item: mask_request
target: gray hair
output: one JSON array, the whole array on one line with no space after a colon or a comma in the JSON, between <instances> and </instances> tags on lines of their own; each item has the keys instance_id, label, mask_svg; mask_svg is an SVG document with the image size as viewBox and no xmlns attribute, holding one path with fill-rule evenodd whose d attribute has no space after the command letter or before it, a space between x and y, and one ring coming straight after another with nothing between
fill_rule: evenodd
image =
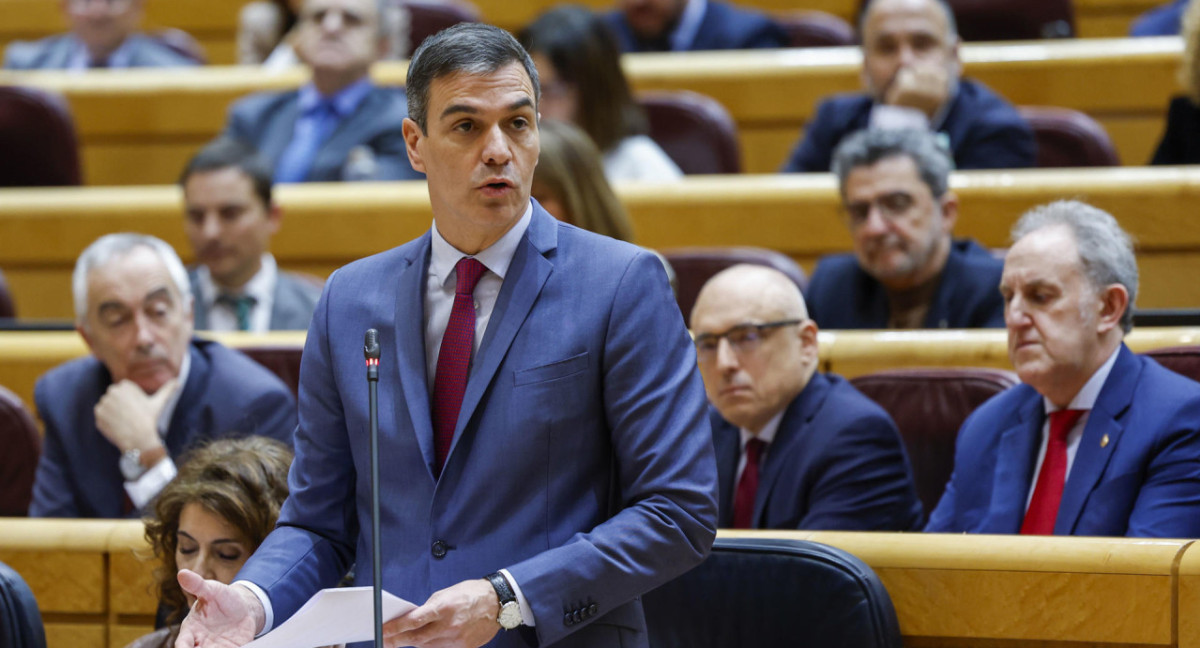
<instances>
[{"instance_id":1,"label":"gray hair","mask_svg":"<svg viewBox=\"0 0 1200 648\"><path fill-rule=\"evenodd\" d=\"M480 75L493 73L505 66L515 62L521 63L533 84L535 108L540 98L540 87L537 71L529 55L513 36L500 28L481 23L460 23L441 31L425 40L413 55L408 68L406 86L409 117L415 121L423 133L427 131L427 116L430 88L435 79L457 73Z\"/></svg>"},{"instance_id":2,"label":"gray hair","mask_svg":"<svg viewBox=\"0 0 1200 648\"><path fill-rule=\"evenodd\" d=\"M1025 213L1012 228L1011 237L1013 243L1037 230L1054 226L1066 226L1073 234L1084 274L1097 292L1112 284L1121 284L1129 294L1129 303L1119 323L1126 334L1132 329L1133 309L1138 287L1138 270L1132 239L1120 226L1112 215L1093 206L1074 200L1060 200L1036 207Z\"/></svg>"},{"instance_id":3,"label":"gray hair","mask_svg":"<svg viewBox=\"0 0 1200 648\"><path fill-rule=\"evenodd\" d=\"M102 236L87 247L77 260L72 277L73 298L77 323L82 325L86 322L87 308L87 292L88 276L92 270L106 265L118 257L123 256L140 247L147 248L156 253L167 269L185 303L191 299L191 290L188 275L179 257L170 245L153 236L131 233L116 233Z\"/></svg>"},{"instance_id":4,"label":"gray hair","mask_svg":"<svg viewBox=\"0 0 1200 648\"><path fill-rule=\"evenodd\" d=\"M947 42L951 43L958 40L959 36L957 29L957 23L952 9L946 0L929 0L933 5L941 11L945 18L947 26ZM871 6L876 0L867 0L863 5L859 15L858 28L859 41L863 41L865 24Z\"/></svg>"},{"instance_id":5,"label":"gray hair","mask_svg":"<svg viewBox=\"0 0 1200 648\"><path fill-rule=\"evenodd\" d=\"M846 137L838 146L833 155L832 170L839 180L839 190L843 190L848 176L856 168L873 165L884 159L900 156L908 156L917 167L920 178L928 186L934 198L940 198L948 191L949 175L955 166L947 148L940 142L938 134L922 130L899 129L895 130L860 130Z\"/></svg>"}]
</instances>

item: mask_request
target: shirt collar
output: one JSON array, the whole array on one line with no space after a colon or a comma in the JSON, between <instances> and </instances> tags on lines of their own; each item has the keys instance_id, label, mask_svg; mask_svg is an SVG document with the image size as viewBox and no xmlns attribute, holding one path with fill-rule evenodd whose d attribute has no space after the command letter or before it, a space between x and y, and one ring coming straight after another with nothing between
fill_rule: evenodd
<instances>
[{"instance_id":1,"label":"shirt collar","mask_svg":"<svg viewBox=\"0 0 1200 648\"><path fill-rule=\"evenodd\" d=\"M752 438L757 438L767 444L772 443L780 425L784 410L782 410L769 420L757 434L755 434L743 428L739 428L741 439L741 445L743 449L747 442Z\"/></svg>"},{"instance_id":2,"label":"shirt collar","mask_svg":"<svg viewBox=\"0 0 1200 648\"><path fill-rule=\"evenodd\" d=\"M521 240L529 226L532 215L532 200L519 221L498 240L487 248L474 255L487 269L503 279ZM444 285L458 261L466 255L452 246L438 231L435 218L431 231L431 256L429 273L436 277Z\"/></svg>"},{"instance_id":3,"label":"shirt collar","mask_svg":"<svg viewBox=\"0 0 1200 648\"><path fill-rule=\"evenodd\" d=\"M1116 348L1104 364L1099 367L1071 401L1065 409L1092 410L1099 395L1115 363L1117 357L1121 349L1121 344ZM1048 414L1058 409L1047 399L1043 396L1044 411Z\"/></svg>"},{"instance_id":4,"label":"shirt collar","mask_svg":"<svg viewBox=\"0 0 1200 648\"><path fill-rule=\"evenodd\" d=\"M324 100L330 102L334 111L339 118L343 118L355 112L360 104L373 87L368 76L351 84L329 97L322 96L311 82L301 87L298 96L298 107L301 115L310 114Z\"/></svg>"},{"instance_id":5,"label":"shirt collar","mask_svg":"<svg viewBox=\"0 0 1200 648\"><path fill-rule=\"evenodd\" d=\"M176 390L164 405L157 422L157 428L161 437L165 438L174 412L180 400L190 373L190 361L191 343L185 349L179 373L177 377L178 381Z\"/></svg>"},{"instance_id":6,"label":"shirt collar","mask_svg":"<svg viewBox=\"0 0 1200 648\"><path fill-rule=\"evenodd\" d=\"M270 253L263 253L260 270L245 284L239 294L253 296L260 305L267 298L276 282L278 271L276 262ZM195 296L205 304L211 307L215 302L220 291L213 280L207 266L201 264L196 267L197 282L200 294Z\"/></svg>"},{"instance_id":7,"label":"shirt collar","mask_svg":"<svg viewBox=\"0 0 1200 648\"><path fill-rule=\"evenodd\" d=\"M130 67L133 52L130 43L134 36L130 34L109 56L106 64L107 68L126 68ZM73 34L69 36L74 46L70 65L71 69L85 70L89 68L91 61L86 45Z\"/></svg>"},{"instance_id":8,"label":"shirt collar","mask_svg":"<svg viewBox=\"0 0 1200 648\"><path fill-rule=\"evenodd\" d=\"M686 51L690 50L698 32L706 10L707 0L688 0L675 29L670 36L671 51Z\"/></svg>"}]
</instances>

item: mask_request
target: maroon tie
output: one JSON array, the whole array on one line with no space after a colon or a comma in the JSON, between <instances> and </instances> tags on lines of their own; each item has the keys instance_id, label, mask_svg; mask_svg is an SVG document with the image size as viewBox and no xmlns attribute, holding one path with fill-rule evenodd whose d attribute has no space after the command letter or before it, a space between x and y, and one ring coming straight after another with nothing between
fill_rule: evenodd
<instances>
[{"instance_id":1,"label":"maroon tie","mask_svg":"<svg viewBox=\"0 0 1200 648\"><path fill-rule=\"evenodd\" d=\"M1033 494L1021 528L1021 534L1044 535L1052 536L1064 487L1067 470L1067 435L1086 410L1060 410L1049 413L1050 423L1050 431L1045 454Z\"/></svg>"},{"instance_id":2,"label":"maroon tie","mask_svg":"<svg viewBox=\"0 0 1200 648\"><path fill-rule=\"evenodd\" d=\"M441 344L436 369L433 392L432 409L436 461L435 472L439 476L448 455L466 386L475 330L475 313L473 292L486 267L475 258L464 257L456 265L456 292L451 314Z\"/></svg>"},{"instance_id":3,"label":"maroon tie","mask_svg":"<svg viewBox=\"0 0 1200 648\"><path fill-rule=\"evenodd\" d=\"M746 462L736 488L733 510L733 528L752 528L755 499L759 483L759 468L761 453L767 444L757 438L751 438L745 445Z\"/></svg>"}]
</instances>

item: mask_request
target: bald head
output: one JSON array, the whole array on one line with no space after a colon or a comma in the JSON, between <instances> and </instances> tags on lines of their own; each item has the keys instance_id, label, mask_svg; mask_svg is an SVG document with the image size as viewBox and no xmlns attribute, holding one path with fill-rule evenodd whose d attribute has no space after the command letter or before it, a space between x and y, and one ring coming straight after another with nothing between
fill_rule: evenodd
<instances>
[{"instance_id":1,"label":"bald head","mask_svg":"<svg viewBox=\"0 0 1200 648\"><path fill-rule=\"evenodd\" d=\"M701 289L691 316L691 327L696 340L699 365L709 399L727 421L756 434L804 389L817 366L817 327L807 316L807 310L799 288L786 275L770 267L738 264L715 275Z\"/></svg>"}]
</instances>

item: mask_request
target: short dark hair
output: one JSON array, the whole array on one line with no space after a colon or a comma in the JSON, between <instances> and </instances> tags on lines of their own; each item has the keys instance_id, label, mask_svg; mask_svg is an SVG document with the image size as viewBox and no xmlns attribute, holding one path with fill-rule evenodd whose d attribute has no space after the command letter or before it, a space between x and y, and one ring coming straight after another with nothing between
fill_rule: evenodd
<instances>
[{"instance_id":1,"label":"short dark hair","mask_svg":"<svg viewBox=\"0 0 1200 648\"><path fill-rule=\"evenodd\" d=\"M576 122L593 140L601 151L609 151L627 137L647 133L648 126L644 112L634 99L620 63L620 51L616 38L602 17L582 6L563 6L545 12L519 32L519 40L528 52L545 55L559 76L578 90L578 114Z\"/></svg>"},{"instance_id":2,"label":"short dark hair","mask_svg":"<svg viewBox=\"0 0 1200 648\"><path fill-rule=\"evenodd\" d=\"M949 175L954 167L953 161L939 134L922 130L898 129L869 129L855 132L843 139L834 152L831 167L839 182L839 191L843 191L848 176L854 169L865 166L872 166L881 160L896 157L908 157L914 162L920 178L928 187L933 197L940 198L948 191Z\"/></svg>"},{"instance_id":3,"label":"short dark hair","mask_svg":"<svg viewBox=\"0 0 1200 648\"><path fill-rule=\"evenodd\" d=\"M947 22L947 41L952 42L958 38L958 32L956 19L953 11L947 0L930 0L943 14ZM865 24L868 13L872 4L874 4L875 0L865 0L862 5L859 13L858 24L858 39L861 44L865 35Z\"/></svg>"},{"instance_id":4,"label":"short dark hair","mask_svg":"<svg viewBox=\"0 0 1200 648\"><path fill-rule=\"evenodd\" d=\"M272 205L272 187L273 175L272 170L265 160L252 148L241 141L226 137L221 137L206 145L191 158L185 167L179 179L179 185L183 188L193 174L219 170L231 167L235 167L252 180L255 192L267 206Z\"/></svg>"},{"instance_id":5,"label":"short dark hair","mask_svg":"<svg viewBox=\"0 0 1200 648\"><path fill-rule=\"evenodd\" d=\"M510 33L499 28L481 23L460 23L441 31L425 40L412 56L407 73L406 88L409 117L415 121L423 133L427 131L427 116L430 88L435 79L457 73L476 75L490 74L511 63L518 62L523 66L533 86L535 107L540 97L540 87L536 69L529 55Z\"/></svg>"}]
</instances>

